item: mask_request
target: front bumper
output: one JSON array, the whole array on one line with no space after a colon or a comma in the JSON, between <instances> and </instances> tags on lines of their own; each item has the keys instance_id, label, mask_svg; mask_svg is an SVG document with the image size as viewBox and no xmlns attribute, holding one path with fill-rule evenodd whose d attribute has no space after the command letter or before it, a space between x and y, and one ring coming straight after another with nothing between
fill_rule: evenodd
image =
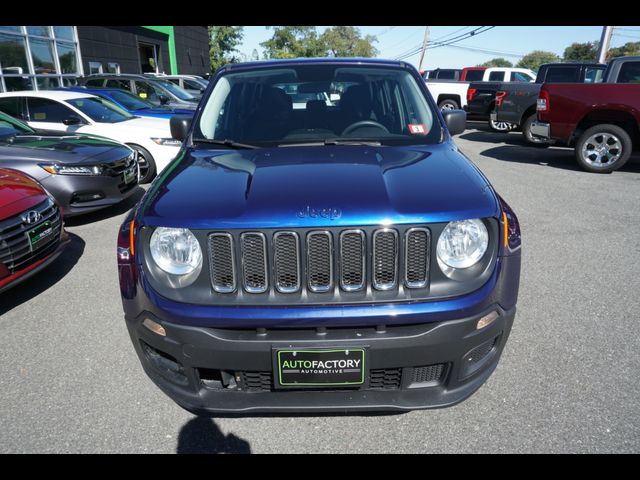
<instances>
[{"instance_id":1,"label":"front bumper","mask_svg":"<svg viewBox=\"0 0 640 480\"><path fill-rule=\"evenodd\" d=\"M0 293L1 293L11 288L28 279L48 266L58 258L70 242L68 235L64 230L57 245L52 251L33 263L9 276L0 279Z\"/></svg>"},{"instance_id":2,"label":"front bumper","mask_svg":"<svg viewBox=\"0 0 640 480\"><path fill-rule=\"evenodd\" d=\"M531 125L531 134L535 136L543 138L549 140L551 139L550 132L551 127L549 122L544 122L534 121Z\"/></svg>"},{"instance_id":3,"label":"front bumper","mask_svg":"<svg viewBox=\"0 0 640 480\"><path fill-rule=\"evenodd\" d=\"M117 204L134 194L138 187L137 179L125 185L123 175L115 176L85 176L63 175L52 175L40 181L42 185L53 195L61 206L66 217L88 213ZM90 198L94 195L100 195L96 200Z\"/></svg>"},{"instance_id":4,"label":"front bumper","mask_svg":"<svg viewBox=\"0 0 640 480\"><path fill-rule=\"evenodd\" d=\"M478 389L490 376L497 364L513 323L516 307L506 311L496 304L482 312L456 320L410 325L353 328L247 329L225 329L184 326L160 320L149 312L143 312L135 318L127 318L128 330L145 372L170 397L183 408L197 414L277 412L346 411L401 411L449 406L462 401ZM274 348L311 347L365 347L368 351L367 383L363 389L282 390L274 388L272 357ZM142 323L147 317L161 324L167 333L164 337L150 331ZM477 320L492 312L497 312L497 318L486 327L476 330Z\"/></svg>"}]
</instances>

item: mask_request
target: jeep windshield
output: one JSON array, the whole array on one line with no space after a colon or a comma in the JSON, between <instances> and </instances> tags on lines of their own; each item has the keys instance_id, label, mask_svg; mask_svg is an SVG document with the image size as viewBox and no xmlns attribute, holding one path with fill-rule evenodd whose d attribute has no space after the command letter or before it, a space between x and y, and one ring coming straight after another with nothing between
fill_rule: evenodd
<instances>
[{"instance_id":1,"label":"jeep windshield","mask_svg":"<svg viewBox=\"0 0 640 480\"><path fill-rule=\"evenodd\" d=\"M193 141L202 143L229 142L264 147L295 145L323 145L356 144L403 145L436 143L440 141L442 132L435 113L411 72L402 68L373 65L316 64L270 67L227 73L219 78L194 128Z\"/></svg>"}]
</instances>

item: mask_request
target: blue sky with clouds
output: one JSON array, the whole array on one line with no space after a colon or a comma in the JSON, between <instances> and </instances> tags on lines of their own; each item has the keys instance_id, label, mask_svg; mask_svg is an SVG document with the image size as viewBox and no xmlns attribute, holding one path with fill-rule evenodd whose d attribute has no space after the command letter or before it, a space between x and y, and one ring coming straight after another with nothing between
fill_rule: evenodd
<instances>
[{"instance_id":1,"label":"blue sky with clouds","mask_svg":"<svg viewBox=\"0 0 640 480\"><path fill-rule=\"evenodd\" d=\"M498 26L478 35L456 43L457 47L441 47L427 50L422 68L460 68L477 65L493 58L501 56L515 63L524 55L534 50L546 50L562 55L566 47L572 43L599 40L602 32L602 26ZM425 26L358 26L362 34L376 35L379 41L374 45L379 49L379 58L394 58L422 44ZM244 42L238 50L249 56L256 48L262 58L262 48L259 44L271 37L272 31L263 26L244 26ZM465 33L477 27L467 26L430 26L430 41L446 40ZM628 42L640 42L640 26L625 26L615 28L611 46L616 47ZM416 54L404 59L418 67L420 54ZM329 27L319 25L318 32L322 32ZM477 49L487 50L494 53L476 51ZM466 50L467 46L476 50Z\"/></svg>"}]
</instances>

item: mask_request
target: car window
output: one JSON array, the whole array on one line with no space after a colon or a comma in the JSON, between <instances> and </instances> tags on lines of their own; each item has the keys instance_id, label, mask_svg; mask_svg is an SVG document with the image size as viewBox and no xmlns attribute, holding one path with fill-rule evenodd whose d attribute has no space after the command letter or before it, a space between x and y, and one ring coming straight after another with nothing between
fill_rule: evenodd
<instances>
[{"instance_id":1,"label":"car window","mask_svg":"<svg viewBox=\"0 0 640 480\"><path fill-rule=\"evenodd\" d=\"M530 82L531 78L527 75L521 72L511 72L511 81L516 82Z\"/></svg>"},{"instance_id":2,"label":"car window","mask_svg":"<svg viewBox=\"0 0 640 480\"><path fill-rule=\"evenodd\" d=\"M485 71L481 70L470 70L466 72L465 81L471 82L472 81L481 81L483 77Z\"/></svg>"},{"instance_id":3,"label":"car window","mask_svg":"<svg viewBox=\"0 0 640 480\"><path fill-rule=\"evenodd\" d=\"M67 102L82 112L94 121L100 123L115 123L125 121L135 117L108 100L98 97L83 97L69 100Z\"/></svg>"},{"instance_id":4,"label":"car window","mask_svg":"<svg viewBox=\"0 0 640 480\"><path fill-rule=\"evenodd\" d=\"M0 98L0 111L5 113L15 118L20 118L20 109L19 107L22 97L8 97L6 98Z\"/></svg>"},{"instance_id":5,"label":"car window","mask_svg":"<svg viewBox=\"0 0 640 480\"><path fill-rule=\"evenodd\" d=\"M182 88L166 80L158 80L157 83L170 92L176 97L181 100L188 101L194 101L195 97L186 91Z\"/></svg>"},{"instance_id":6,"label":"car window","mask_svg":"<svg viewBox=\"0 0 640 480\"><path fill-rule=\"evenodd\" d=\"M27 97L27 102L30 121L39 122L61 123L66 119L72 116L78 116L75 112L66 106L54 100L45 98L31 97Z\"/></svg>"},{"instance_id":7,"label":"car window","mask_svg":"<svg viewBox=\"0 0 640 480\"><path fill-rule=\"evenodd\" d=\"M597 83L602 82L605 69L601 67L600 68L594 67L587 67L585 70L585 76L584 83Z\"/></svg>"},{"instance_id":8,"label":"car window","mask_svg":"<svg viewBox=\"0 0 640 480\"><path fill-rule=\"evenodd\" d=\"M217 81L194 131L194 137L216 140L232 139L237 142L265 146L301 143L319 143L323 145L325 140L365 139L386 144L421 144L439 141L441 132L436 116L414 76L406 69L367 66L317 65L299 65L286 68L272 68L226 73Z\"/></svg>"},{"instance_id":9,"label":"car window","mask_svg":"<svg viewBox=\"0 0 640 480\"><path fill-rule=\"evenodd\" d=\"M113 91L109 93L111 97L122 105L128 110L133 111L143 109L152 108L156 107L152 103L137 96L128 92L122 91Z\"/></svg>"},{"instance_id":10,"label":"car window","mask_svg":"<svg viewBox=\"0 0 640 480\"><path fill-rule=\"evenodd\" d=\"M155 103L160 103L160 96L164 94L161 89L155 87L148 82L142 81L135 81L136 91L137 95L141 98L148 101Z\"/></svg>"},{"instance_id":11,"label":"car window","mask_svg":"<svg viewBox=\"0 0 640 480\"><path fill-rule=\"evenodd\" d=\"M180 79L174 78L169 78L171 79L167 79L167 80L176 85L180 85Z\"/></svg>"},{"instance_id":12,"label":"car window","mask_svg":"<svg viewBox=\"0 0 640 480\"><path fill-rule=\"evenodd\" d=\"M204 87L197 83L196 81L188 79L184 79L184 88L186 88L194 90L200 90Z\"/></svg>"},{"instance_id":13,"label":"car window","mask_svg":"<svg viewBox=\"0 0 640 480\"><path fill-rule=\"evenodd\" d=\"M131 88L130 81L125 79L108 79L106 82L106 87L109 88L114 88L127 90L131 90Z\"/></svg>"},{"instance_id":14,"label":"car window","mask_svg":"<svg viewBox=\"0 0 640 480\"><path fill-rule=\"evenodd\" d=\"M92 87L100 87L104 85L104 79L90 79L85 82L86 87L87 86Z\"/></svg>"},{"instance_id":15,"label":"car window","mask_svg":"<svg viewBox=\"0 0 640 480\"><path fill-rule=\"evenodd\" d=\"M489 75L489 81L502 81L504 78L504 72L498 71L496 72L491 72Z\"/></svg>"},{"instance_id":16,"label":"car window","mask_svg":"<svg viewBox=\"0 0 640 480\"><path fill-rule=\"evenodd\" d=\"M627 61L621 66L620 71L618 77L617 83L633 83L635 84L640 83L640 62L635 62Z\"/></svg>"},{"instance_id":17,"label":"car window","mask_svg":"<svg viewBox=\"0 0 640 480\"><path fill-rule=\"evenodd\" d=\"M556 83L570 83L578 81L578 76L579 68L576 66L570 66L564 67L558 66L548 67L547 73L545 77L545 82Z\"/></svg>"}]
</instances>

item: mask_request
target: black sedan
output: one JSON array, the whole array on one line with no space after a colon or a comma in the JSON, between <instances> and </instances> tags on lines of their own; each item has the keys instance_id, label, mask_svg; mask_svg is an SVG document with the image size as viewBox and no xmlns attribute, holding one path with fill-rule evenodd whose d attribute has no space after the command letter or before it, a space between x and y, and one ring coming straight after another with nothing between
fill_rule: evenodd
<instances>
[{"instance_id":1,"label":"black sedan","mask_svg":"<svg viewBox=\"0 0 640 480\"><path fill-rule=\"evenodd\" d=\"M0 112L0 167L11 168L24 172L42 184L56 199L62 208L66 217L90 212L116 204L133 194L138 184L138 166L135 152L127 146L105 138L83 135L65 135L41 132L37 132L25 124L7 115Z\"/></svg>"}]
</instances>

